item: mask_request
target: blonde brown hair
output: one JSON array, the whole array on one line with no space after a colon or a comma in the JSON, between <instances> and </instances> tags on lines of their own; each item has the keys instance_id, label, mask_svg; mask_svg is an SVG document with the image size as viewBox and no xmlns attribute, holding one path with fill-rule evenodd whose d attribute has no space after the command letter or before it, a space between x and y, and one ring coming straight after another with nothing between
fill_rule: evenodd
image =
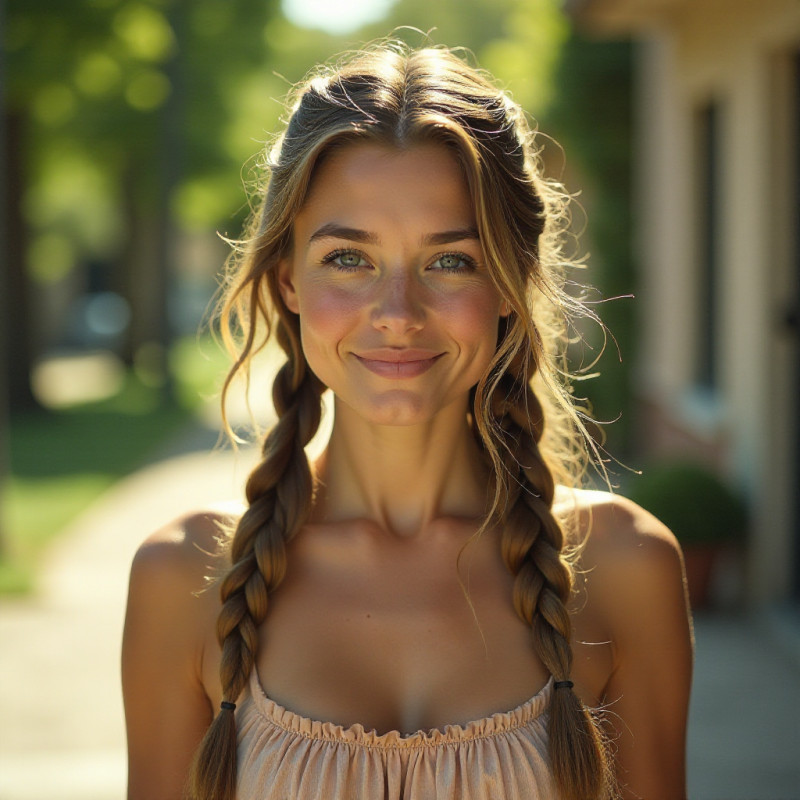
<instances>
[{"instance_id":1,"label":"blonde brown hair","mask_svg":"<svg viewBox=\"0 0 800 800\"><path fill-rule=\"evenodd\" d=\"M220 583L222 606L218 621L223 698L236 703L255 664L259 627L286 569L286 544L303 527L313 503L314 480L304 449L319 427L323 386L310 370L301 349L298 317L283 306L278 289L277 264L291 248L293 220L304 202L316 166L334 146L365 140L403 148L431 140L449 147L463 169L474 206L486 265L512 312L500 321L498 345L491 365L471 393L469 415L474 433L494 476L494 497L483 524L499 526L503 558L515 578L513 602L520 617L531 627L535 651L558 682L569 679L572 661L571 624L566 605L574 585L564 529L552 511L556 483L576 484L586 455L580 420L566 387L565 354L568 318L581 307L564 290L565 194L542 178L531 131L520 108L480 72L443 47L412 50L400 44L383 44L361 52L299 86L285 133L267 153L265 193L230 269L222 313L223 329L239 354L224 389L274 334L287 359L274 380L273 397L278 420L263 441L263 459L247 480L248 505L229 544L231 567ZM549 747L556 783L564 800L591 800L609 793L608 767L597 721L570 688L553 691L549 719ZM236 730L233 710L221 710L196 753L188 793L197 800L233 800L236 780Z\"/></svg>"}]
</instances>

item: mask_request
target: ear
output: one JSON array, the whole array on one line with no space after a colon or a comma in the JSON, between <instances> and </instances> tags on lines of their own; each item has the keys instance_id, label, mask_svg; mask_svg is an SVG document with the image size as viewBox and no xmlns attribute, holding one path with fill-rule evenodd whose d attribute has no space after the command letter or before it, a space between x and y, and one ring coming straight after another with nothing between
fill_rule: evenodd
<instances>
[{"instance_id":1,"label":"ear","mask_svg":"<svg viewBox=\"0 0 800 800\"><path fill-rule=\"evenodd\" d=\"M506 299L502 299L500 307L500 316L504 318L509 316L511 312L511 305Z\"/></svg>"},{"instance_id":2,"label":"ear","mask_svg":"<svg viewBox=\"0 0 800 800\"><path fill-rule=\"evenodd\" d=\"M283 301L288 310L299 315L299 304L297 295L294 284L292 263L290 258L284 258L279 261L278 268L278 287Z\"/></svg>"}]
</instances>

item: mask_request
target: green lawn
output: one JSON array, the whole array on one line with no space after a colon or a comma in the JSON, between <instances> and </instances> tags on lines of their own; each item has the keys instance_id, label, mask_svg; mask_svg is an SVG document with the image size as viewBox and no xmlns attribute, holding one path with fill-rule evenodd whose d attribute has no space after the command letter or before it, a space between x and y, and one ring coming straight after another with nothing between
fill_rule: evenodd
<instances>
[{"instance_id":1,"label":"green lawn","mask_svg":"<svg viewBox=\"0 0 800 800\"><path fill-rule=\"evenodd\" d=\"M42 550L62 528L118 479L140 466L189 422L193 411L204 399L213 395L220 375L225 367L225 358L214 344L204 340L199 344L193 338L177 342L170 355L177 400L165 401L158 390L143 383L132 373L128 375L120 392L108 399L57 410L45 410L12 416L10 428L11 471L1 497L2 528L6 537L0 557L0 594L25 593L31 589Z\"/></svg>"}]
</instances>

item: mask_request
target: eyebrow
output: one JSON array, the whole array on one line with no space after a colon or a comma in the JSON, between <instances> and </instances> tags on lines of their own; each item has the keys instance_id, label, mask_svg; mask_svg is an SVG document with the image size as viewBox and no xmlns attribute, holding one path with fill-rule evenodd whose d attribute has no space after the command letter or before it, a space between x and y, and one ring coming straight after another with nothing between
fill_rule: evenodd
<instances>
[{"instance_id":1,"label":"eyebrow","mask_svg":"<svg viewBox=\"0 0 800 800\"><path fill-rule=\"evenodd\" d=\"M328 238L344 239L365 244L378 245L380 240L377 234L359 229L343 226L336 223L327 223L321 227L310 236L309 243ZM428 234L422 237L422 244L426 246L433 246L446 244L469 239L480 241L480 237L476 228L472 227L451 230Z\"/></svg>"}]
</instances>

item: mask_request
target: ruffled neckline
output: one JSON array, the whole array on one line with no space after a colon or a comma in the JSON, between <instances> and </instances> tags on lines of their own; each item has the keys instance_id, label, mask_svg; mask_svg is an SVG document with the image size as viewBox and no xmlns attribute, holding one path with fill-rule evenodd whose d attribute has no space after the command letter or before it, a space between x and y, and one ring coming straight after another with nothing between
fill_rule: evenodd
<instances>
[{"instance_id":1,"label":"ruffled neckline","mask_svg":"<svg viewBox=\"0 0 800 800\"><path fill-rule=\"evenodd\" d=\"M548 708L553 687L552 676L540 691L528 700L510 711L498 712L487 717L462 724L447 725L442 729L420 730L414 733L404 734L396 730L380 734L357 723L346 727L335 723L309 719L285 708L269 698L261 685L255 667L250 676L249 692L253 705L260 715L279 728L305 738L350 744L373 748L408 748L437 746L496 736L524 726L545 715Z\"/></svg>"}]
</instances>

